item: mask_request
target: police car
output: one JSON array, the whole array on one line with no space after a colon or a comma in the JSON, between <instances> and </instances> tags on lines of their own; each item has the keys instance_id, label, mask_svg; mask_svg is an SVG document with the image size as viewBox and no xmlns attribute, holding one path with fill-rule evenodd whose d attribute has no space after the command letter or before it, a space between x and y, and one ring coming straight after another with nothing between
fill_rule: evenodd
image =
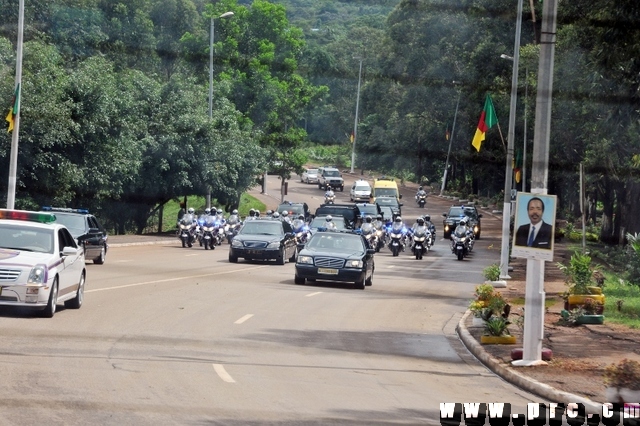
<instances>
[{"instance_id":1,"label":"police car","mask_svg":"<svg viewBox=\"0 0 640 426\"><path fill-rule=\"evenodd\" d=\"M0 306L12 306L32 308L41 311L42 316L50 318L55 315L57 304L64 302L66 308L79 309L83 302L86 273L84 250L77 245L75 240L66 227L55 222L55 214L49 213L0 209Z\"/></svg>"}]
</instances>

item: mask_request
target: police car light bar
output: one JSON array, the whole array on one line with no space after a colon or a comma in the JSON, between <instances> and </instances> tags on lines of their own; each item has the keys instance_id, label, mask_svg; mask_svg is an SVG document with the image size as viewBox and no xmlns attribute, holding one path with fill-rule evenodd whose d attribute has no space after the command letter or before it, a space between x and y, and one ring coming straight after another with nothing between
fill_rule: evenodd
<instances>
[{"instance_id":1,"label":"police car light bar","mask_svg":"<svg viewBox=\"0 0 640 426\"><path fill-rule=\"evenodd\" d=\"M0 219L29 221L44 223L52 223L56 221L55 214L49 213L26 211L18 210L14 210L0 209Z\"/></svg>"},{"instance_id":2,"label":"police car light bar","mask_svg":"<svg viewBox=\"0 0 640 426\"><path fill-rule=\"evenodd\" d=\"M81 209L64 208L60 207L42 206L41 210L46 211L55 211L64 212L75 213L88 214L90 210L81 208Z\"/></svg>"}]
</instances>

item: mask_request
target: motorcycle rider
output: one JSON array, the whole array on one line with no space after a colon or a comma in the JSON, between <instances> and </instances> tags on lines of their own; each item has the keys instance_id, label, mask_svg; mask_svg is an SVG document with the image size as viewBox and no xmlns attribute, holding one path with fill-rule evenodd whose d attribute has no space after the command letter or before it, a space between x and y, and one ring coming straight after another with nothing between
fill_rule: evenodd
<instances>
[{"instance_id":1,"label":"motorcycle rider","mask_svg":"<svg viewBox=\"0 0 640 426\"><path fill-rule=\"evenodd\" d=\"M427 192L425 191L424 190L422 186L420 186L418 191L417 192L415 196L416 202L418 202L419 198L422 196L427 197Z\"/></svg>"},{"instance_id":2,"label":"motorcycle rider","mask_svg":"<svg viewBox=\"0 0 640 426\"><path fill-rule=\"evenodd\" d=\"M455 229L451 236L451 249L453 254L455 252L454 235L461 236L466 235L464 236L470 237L470 234L473 235L473 231L468 226L468 218L464 217L460 221L458 225Z\"/></svg>"},{"instance_id":3,"label":"motorcycle rider","mask_svg":"<svg viewBox=\"0 0 640 426\"><path fill-rule=\"evenodd\" d=\"M276 211L274 213L273 211L272 218L275 219L280 220L280 213Z\"/></svg>"},{"instance_id":4,"label":"motorcycle rider","mask_svg":"<svg viewBox=\"0 0 640 426\"><path fill-rule=\"evenodd\" d=\"M325 219L325 228L328 230L336 230L337 228L335 224L332 220L332 216L331 215L327 215Z\"/></svg>"},{"instance_id":5,"label":"motorcycle rider","mask_svg":"<svg viewBox=\"0 0 640 426\"><path fill-rule=\"evenodd\" d=\"M431 233L432 237L432 244L435 244L436 235L436 231L435 226L431 221L431 217L428 213L423 216L425 223L425 224Z\"/></svg>"},{"instance_id":6,"label":"motorcycle rider","mask_svg":"<svg viewBox=\"0 0 640 426\"><path fill-rule=\"evenodd\" d=\"M298 232L303 228L306 222L305 223L305 218L303 214L300 214L292 223L292 227L293 231L297 233Z\"/></svg>"},{"instance_id":7,"label":"motorcycle rider","mask_svg":"<svg viewBox=\"0 0 640 426\"><path fill-rule=\"evenodd\" d=\"M248 216L247 220L254 220L256 215L255 212L255 211L252 207L249 212L249 218Z\"/></svg>"},{"instance_id":8,"label":"motorcycle rider","mask_svg":"<svg viewBox=\"0 0 640 426\"><path fill-rule=\"evenodd\" d=\"M403 233L403 237L401 241L400 241L402 245L402 249L404 252L405 247L404 234L404 232L402 232L403 227L406 232L406 228L401 216L396 216L391 227L391 233Z\"/></svg>"},{"instance_id":9,"label":"motorcycle rider","mask_svg":"<svg viewBox=\"0 0 640 426\"><path fill-rule=\"evenodd\" d=\"M287 223L291 224L291 220L289 216L289 212L286 210L284 210L281 214L281 219L283 222L287 222Z\"/></svg>"},{"instance_id":10,"label":"motorcycle rider","mask_svg":"<svg viewBox=\"0 0 640 426\"><path fill-rule=\"evenodd\" d=\"M335 197L334 191L333 191L331 186L328 183L326 187L325 198L325 202L326 202L328 198Z\"/></svg>"},{"instance_id":11,"label":"motorcycle rider","mask_svg":"<svg viewBox=\"0 0 640 426\"><path fill-rule=\"evenodd\" d=\"M361 229L362 235L367 235L373 232L375 229L372 218L369 214L365 218L365 222L362 224Z\"/></svg>"},{"instance_id":12,"label":"motorcycle rider","mask_svg":"<svg viewBox=\"0 0 640 426\"><path fill-rule=\"evenodd\" d=\"M270 209L266 211L266 217L268 218L272 218L273 214L273 210L270 210Z\"/></svg>"},{"instance_id":13,"label":"motorcycle rider","mask_svg":"<svg viewBox=\"0 0 640 426\"><path fill-rule=\"evenodd\" d=\"M227 221L228 224L232 226L237 225L240 221L240 220L237 209L234 209L229 217Z\"/></svg>"}]
</instances>

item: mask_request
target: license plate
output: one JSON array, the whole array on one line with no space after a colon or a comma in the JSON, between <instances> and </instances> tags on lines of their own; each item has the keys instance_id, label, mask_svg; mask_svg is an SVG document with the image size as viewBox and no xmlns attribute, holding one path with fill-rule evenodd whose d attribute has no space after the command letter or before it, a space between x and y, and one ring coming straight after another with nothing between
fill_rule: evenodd
<instances>
[{"instance_id":1,"label":"license plate","mask_svg":"<svg viewBox=\"0 0 640 426\"><path fill-rule=\"evenodd\" d=\"M258 254L261 252L257 250L246 250L246 253L249 254Z\"/></svg>"},{"instance_id":2,"label":"license plate","mask_svg":"<svg viewBox=\"0 0 640 426\"><path fill-rule=\"evenodd\" d=\"M318 268L318 273L323 274L336 275L338 274L338 270L337 269L327 268Z\"/></svg>"}]
</instances>

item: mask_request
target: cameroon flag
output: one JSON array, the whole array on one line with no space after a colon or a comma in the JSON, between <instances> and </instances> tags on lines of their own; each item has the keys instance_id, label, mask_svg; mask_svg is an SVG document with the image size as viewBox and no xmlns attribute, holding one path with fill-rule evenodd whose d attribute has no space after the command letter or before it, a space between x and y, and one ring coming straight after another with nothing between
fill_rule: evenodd
<instances>
[{"instance_id":1,"label":"cameroon flag","mask_svg":"<svg viewBox=\"0 0 640 426\"><path fill-rule=\"evenodd\" d=\"M19 83L16 87L14 95L12 102L12 106L11 106L8 114L6 117L6 121L9 122L8 132L10 132L14 129L15 119L18 113L19 107L19 103L20 85Z\"/></svg>"},{"instance_id":2,"label":"cameroon flag","mask_svg":"<svg viewBox=\"0 0 640 426\"><path fill-rule=\"evenodd\" d=\"M481 114L477 129L473 139L472 144L479 153L482 141L484 141L487 130L494 126L498 121L492 101L489 94L487 96L485 102L484 108Z\"/></svg>"}]
</instances>

